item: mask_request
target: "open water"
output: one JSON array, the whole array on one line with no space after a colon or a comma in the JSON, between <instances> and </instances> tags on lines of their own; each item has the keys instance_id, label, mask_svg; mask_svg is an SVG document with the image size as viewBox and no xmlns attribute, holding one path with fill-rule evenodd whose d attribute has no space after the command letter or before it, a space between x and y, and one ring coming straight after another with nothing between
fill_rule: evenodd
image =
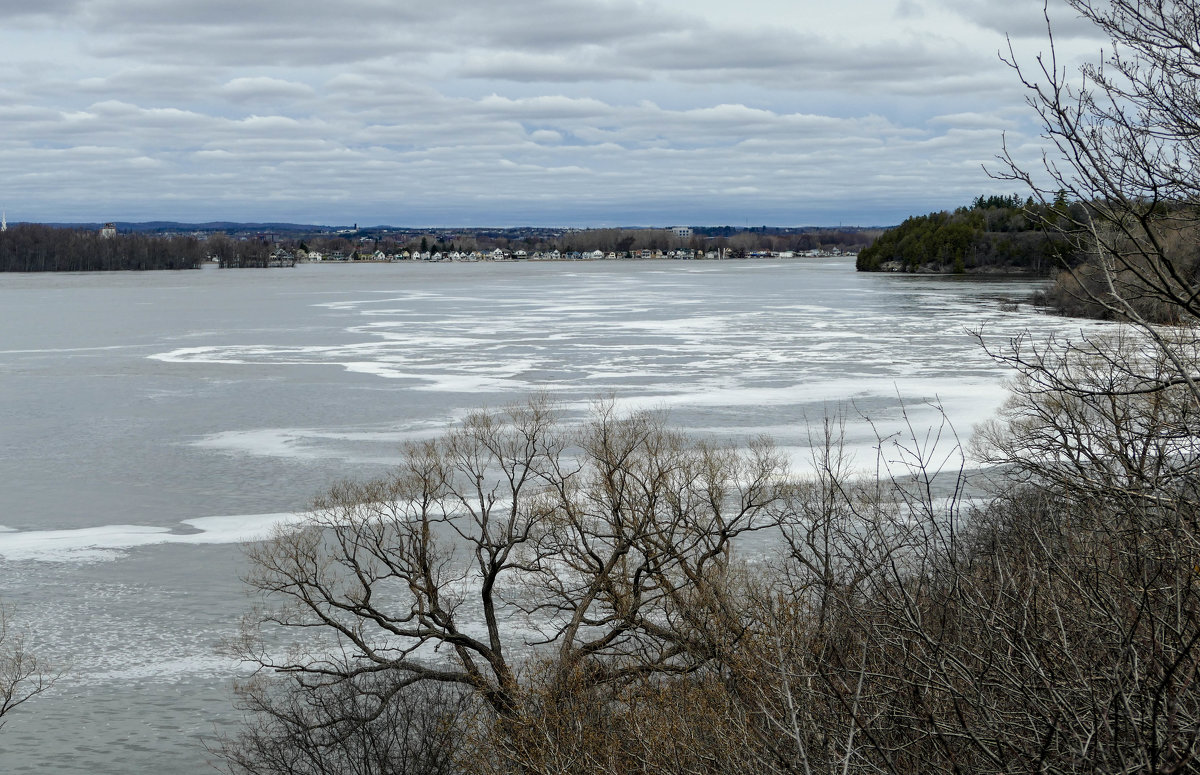
<instances>
[{"instance_id":1,"label":"open water","mask_svg":"<svg viewBox=\"0 0 1200 775\"><path fill-rule=\"evenodd\" d=\"M857 274L848 260L789 261L303 265L290 269L98 274L0 275L0 598L40 652L68 669L55 690L15 712L0 732L0 773L211 773L202 739L237 724L228 689L244 668L218 655L249 603L241 590L242 547L337 479L383 472L402 441L438 433L471 408L505 404L539 390L554 394L569 411L582 413L596 397L613 396L625 407L664 407L677 427L727 438L769 434L804 466L809 424L836 410L849 416L848 441L864 468L872 468L879 435L939 423L938 403L963 439L1004 401L1004 372L972 341L967 329L981 329L996 344L1020 333L1078 335L1080 324L1001 303L1030 293L1030 281Z\"/></svg>"}]
</instances>

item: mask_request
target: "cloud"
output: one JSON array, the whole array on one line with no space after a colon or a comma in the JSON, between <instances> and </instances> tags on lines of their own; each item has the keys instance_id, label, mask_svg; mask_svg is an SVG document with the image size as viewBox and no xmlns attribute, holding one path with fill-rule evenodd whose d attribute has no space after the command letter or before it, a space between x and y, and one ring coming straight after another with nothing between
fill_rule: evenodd
<instances>
[{"instance_id":1,"label":"cloud","mask_svg":"<svg viewBox=\"0 0 1200 775\"><path fill-rule=\"evenodd\" d=\"M562 143L564 138L560 132L546 129L539 129L529 132L529 140L540 145L556 145Z\"/></svg>"},{"instance_id":2,"label":"cloud","mask_svg":"<svg viewBox=\"0 0 1200 775\"><path fill-rule=\"evenodd\" d=\"M1103 39L1095 27L1065 3L1055 2L1044 6L1044 0L1013 0L1002 5L989 0L942 0L946 9L979 26L997 33L1015 38L1034 38L1043 41L1047 39L1047 15L1055 37L1060 40L1079 38L1095 41Z\"/></svg>"},{"instance_id":3,"label":"cloud","mask_svg":"<svg viewBox=\"0 0 1200 775\"><path fill-rule=\"evenodd\" d=\"M31 3L26 0L0 0L0 16L10 23L17 21L26 21L31 17L41 19L51 19L75 13L84 5L85 0L41 0L35 3Z\"/></svg>"},{"instance_id":4,"label":"cloud","mask_svg":"<svg viewBox=\"0 0 1200 775\"><path fill-rule=\"evenodd\" d=\"M251 102L274 101L311 98L316 94L313 88L305 84L271 77L260 76L258 77L241 77L230 80L217 90L220 95L235 102Z\"/></svg>"},{"instance_id":5,"label":"cloud","mask_svg":"<svg viewBox=\"0 0 1200 775\"><path fill-rule=\"evenodd\" d=\"M482 52L467 55L454 65L456 74L464 78L539 83L568 83L586 81L648 81L653 75L644 68L620 62L617 57L589 48L569 56L540 52L532 53L503 51L498 53Z\"/></svg>"},{"instance_id":6,"label":"cloud","mask_svg":"<svg viewBox=\"0 0 1200 775\"><path fill-rule=\"evenodd\" d=\"M982 112L966 112L935 116L928 119L928 124L934 126L942 126L961 129L977 129L991 131L998 129L1016 129L1020 124L1014 110L1006 111Z\"/></svg>"}]
</instances>

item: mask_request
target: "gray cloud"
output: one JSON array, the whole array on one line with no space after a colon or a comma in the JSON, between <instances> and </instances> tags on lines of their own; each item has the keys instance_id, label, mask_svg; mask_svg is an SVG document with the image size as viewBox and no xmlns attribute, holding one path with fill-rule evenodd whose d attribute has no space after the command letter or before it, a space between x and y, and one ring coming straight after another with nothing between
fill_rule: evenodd
<instances>
[{"instance_id":1,"label":"gray cloud","mask_svg":"<svg viewBox=\"0 0 1200 775\"><path fill-rule=\"evenodd\" d=\"M606 81L648 81L653 75L644 67L625 62L608 52L599 52L590 48L570 55L540 52L532 53L509 51L494 53L477 52L464 56L453 68L459 77L538 83L568 83Z\"/></svg>"},{"instance_id":2,"label":"gray cloud","mask_svg":"<svg viewBox=\"0 0 1200 775\"><path fill-rule=\"evenodd\" d=\"M1045 41L1047 34L1047 18L1043 12L1045 0L1010 0L1004 3L998 3L993 0L942 0L947 10L987 29L1016 38L1032 38ZM1055 37L1060 40L1077 39L1100 40L1094 27L1063 2L1051 2L1046 9Z\"/></svg>"},{"instance_id":3,"label":"gray cloud","mask_svg":"<svg viewBox=\"0 0 1200 775\"><path fill-rule=\"evenodd\" d=\"M87 0L41 0L35 3L31 3L26 0L0 0L0 15L8 22L27 22L31 19L51 19L78 12Z\"/></svg>"},{"instance_id":4,"label":"gray cloud","mask_svg":"<svg viewBox=\"0 0 1200 775\"><path fill-rule=\"evenodd\" d=\"M264 76L236 78L227 82L218 89L219 95L236 102L258 102L269 101L273 102L297 99L301 100L315 96L315 90L306 84Z\"/></svg>"}]
</instances>

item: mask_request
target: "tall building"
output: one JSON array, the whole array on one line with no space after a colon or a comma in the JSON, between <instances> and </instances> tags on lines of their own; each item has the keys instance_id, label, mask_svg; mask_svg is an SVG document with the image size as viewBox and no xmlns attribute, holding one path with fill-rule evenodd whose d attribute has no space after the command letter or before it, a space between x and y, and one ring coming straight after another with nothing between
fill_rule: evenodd
<instances>
[{"instance_id":1,"label":"tall building","mask_svg":"<svg viewBox=\"0 0 1200 775\"><path fill-rule=\"evenodd\" d=\"M4 213L0 213L0 232L7 231L6 212L2 212Z\"/></svg>"},{"instance_id":2,"label":"tall building","mask_svg":"<svg viewBox=\"0 0 1200 775\"><path fill-rule=\"evenodd\" d=\"M99 231L102 238L111 238L116 236L117 232L115 224L110 222L105 224L103 228Z\"/></svg>"}]
</instances>

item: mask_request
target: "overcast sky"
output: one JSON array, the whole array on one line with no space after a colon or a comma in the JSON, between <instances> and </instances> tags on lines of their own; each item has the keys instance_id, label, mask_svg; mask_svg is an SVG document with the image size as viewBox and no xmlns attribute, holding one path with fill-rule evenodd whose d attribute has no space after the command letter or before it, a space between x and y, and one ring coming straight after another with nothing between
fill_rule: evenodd
<instances>
[{"instance_id":1,"label":"overcast sky","mask_svg":"<svg viewBox=\"0 0 1200 775\"><path fill-rule=\"evenodd\" d=\"M1040 0L520 0L0 0L0 204L11 221L220 220L413 225L873 225L967 202L977 194L1014 191L980 169L1001 150L1002 132L1016 152L1035 159L1038 132L1015 77L997 58L1007 32L1026 57L1046 47ZM1074 52L1098 51L1102 42L1069 16L1056 22L1056 36Z\"/></svg>"}]
</instances>

